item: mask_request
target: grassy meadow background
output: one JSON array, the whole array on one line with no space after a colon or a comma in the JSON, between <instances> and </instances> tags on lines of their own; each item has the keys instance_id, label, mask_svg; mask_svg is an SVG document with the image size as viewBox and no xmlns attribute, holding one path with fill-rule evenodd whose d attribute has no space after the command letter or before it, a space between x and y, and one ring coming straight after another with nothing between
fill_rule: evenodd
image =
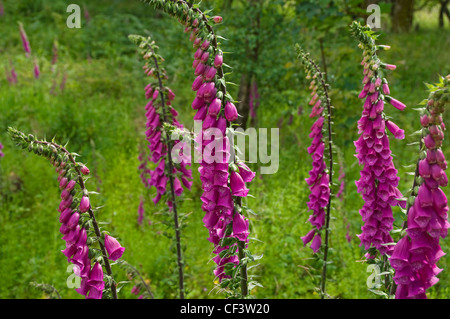
<instances>
[{"instance_id":1,"label":"grassy meadow background","mask_svg":"<svg viewBox=\"0 0 450 319\"><path fill-rule=\"evenodd\" d=\"M4 15L0 17L0 141L4 146L5 155L0 161L0 298L46 298L45 294L30 285L32 281L54 285L63 298L83 298L66 285L68 262L60 251L65 248L58 219L59 191L56 172L45 159L15 147L5 132L8 126L49 139L55 136L60 145L68 142L68 150L82 155L79 159L92 170L86 187L101 194L90 197L94 205L103 207L96 218L108 223L105 227L115 235L126 249L122 259L137 267L149 284L156 298L176 298L176 265L172 242L163 234L167 230L159 213L163 203L155 207L150 199L156 190L146 190L140 180L137 168L139 152L145 149L144 87L148 82L142 71L142 61L127 36L133 34L152 36L159 46L169 75L169 85L177 96L173 104L180 114L179 120L188 128L193 128L191 102L195 96L190 87L194 77L191 65L194 51L182 27L177 21L139 1L75 1L82 9L82 28L68 29L66 7L74 1L27 0L15 1L3 0ZM306 181L312 163L306 149L310 143L309 92L302 66L296 59L294 46L298 41L319 63L321 59L317 37L320 29L311 27L313 17L296 15L295 1L273 1L279 12L263 12L260 39L264 45L257 65L249 65L245 59L246 24L242 1L235 3L235 9L225 13L220 10L223 1L202 1L201 7L224 17L224 22L216 28L217 33L230 40L222 42L225 62L234 68L228 79L238 84L243 70L252 66L257 76L260 98L257 113L258 128L280 128L280 164L278 172L272 175L258 175L251 184L247 205L258 215L250 216L251 236L250 251L256 255L264 255L257 266L249 271L265 288L258 287L251 293L258 298L317 298L321 263L308 247L304 248L300 239L310 228L306 203L309 195ZM334 142L342 154L345 176L345 191L342 200L335 200L332 213L327 292L333 298L380 298L367 289L367 264L362 262L365 253L356 237L362 225L358 211L363 203L354 183L360 176L353 142L358 137L356 125L361 113L362 103L357 96L362 87L361 51L345 26L352 20L342 16L340 28L329 30L323 40L334 113ZM413 178L407 174L417 157L415 138L408 135L420 128L418 113L413 110L428 94L424 83L437 82L438 76L450 73L450 39L448 22L442 30L437 27L437 10L428 8L415 13L415 27L410 33L396 34L389 31L389 17L383 13L379 44L389 44L393 49L379 54L385 62L397 65L397 70L389 73L391 95L409 106L403 113L386 104L386 113L408 134L405 140L391 140L395 164L401 179L399 188L404 194L410 187ZM192 193L186 192L180 211L188 213L182 234L184 249L187 298L224 298L213 290L213 264L207 229L203 226L200 196L202 192L197 170L198 165L193 164L194 182ZM429 290L428 298L450 298L450 255L445 255L437 265L445 270L439 275L440 282ZM31 44L32 58L26 58L19 35L18 21L23 23ZM18 84L7 83L6 74L11 62L18 75ZM139 199L145 199L145 219L142 225L137 224ZM120 291L119 298L134 298L131 282ZM113 271L117 281L127 281L126 273L115 265ZM33 78L33 58L37 59L42 73L39 79ZM56 41L58 49L58 62L52 67L52 48ZM397 227L401 225L402 213L394 207ZM445 252L450 252L450 243L448 237L441 243ZM449 138L444 141L444 153L450 158ZM237 97L238 87L229 87L233 96ZM346 241L347 226L352 241ZM443 122L450 123L448 112ZM273 17L283 16L282 22Z\"/></svg>"}]
</instances>

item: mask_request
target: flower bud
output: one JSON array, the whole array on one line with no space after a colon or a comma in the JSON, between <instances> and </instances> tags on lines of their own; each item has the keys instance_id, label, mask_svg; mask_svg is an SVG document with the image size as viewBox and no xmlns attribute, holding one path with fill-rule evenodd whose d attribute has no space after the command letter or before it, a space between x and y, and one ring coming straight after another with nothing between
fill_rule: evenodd
<instances>
[{"instance_id":1,"label":"flower bud","mask_svg":"<svg viewBox=\"0 0 450 319\"><path fill-rule=\"evenodd\" d=\"M90 170L84 165L80 167L80 170L83 175L88 175L90 172Z\"/></svg>"},{"instance_id":2,"label":"flower bud","mask_svg":"<svg viewBox=\"0 0 450 319\"><path fill-rule=\"evenodd\" d=\"M90 202L88 197L87 196L83 196L80 202L79 210L83 213L88 211L90 207Z\"/></svg>"},{"instance_id":3,"label":"flower bud","mask_svg":"<svg viewBox=\"0 0 450 319\"><path fill-rule=\"evenodd\" d=\"M214 65L217 69L218 68L222 67L223 61L223 56L221 55L216 55L214 61Z\"/></svg>"},{"instance_id":4,"label":"flower bud","mask_svg":"<svg viewBox=\"0 0 450 319\"><path fill-rule=\"evenodd\" d=\"M212 67L209 67L205 73L204 76L206 81L212 81L216 75L217 71L216 68Z\"/></svg>"},{"instance_id":5,"label":"flower bud","mask_svg":"<svg viewBox=\"0 0 450 319\"><path fill-rule=\"evenodd\" d=\"M201 49L205 51L209 48L210 44L210 41L206 40L202 43L201 48Z\"/></svg>"},{"instance_id":6,"label":"flower bud","mask_svg":"<svg viewBox=\"0 0 450 319\"><path fill-rule=\"evenodd\" d=\"M220 16L214 16L213 19L213 21L217 24L222 22L223 18Z\"/></svg>"},{"instance_id":7,"label":"flower bud","mask_svg":"<svg viewBox=\"0 0 450 319\"><path fill-rule=\"evenodd\" d=\"M220 100L217 98L215 98L211 103L209 106L208 110L208 114L210 115L217 116L221 109L221 100Z\"/></svg>"}]
</instances>

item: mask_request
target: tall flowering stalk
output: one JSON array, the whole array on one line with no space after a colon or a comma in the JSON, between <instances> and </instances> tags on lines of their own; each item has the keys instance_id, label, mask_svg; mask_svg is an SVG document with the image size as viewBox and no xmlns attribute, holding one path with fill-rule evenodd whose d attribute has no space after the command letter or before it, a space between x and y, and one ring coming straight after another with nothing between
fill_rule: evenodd
<instances>
[{"instance_id":1,"label":"tall flowering stalk","mask_svg":"<svg viewBox=\"0 0 450 319\"><path fill-rule=\"evenodd\" d=\"M446 196L441 188L447 186L448 180L445 171L447 167L447 162L443 153L442 148L445 127L442 116L446 106L450 103L450 74L435 85L429 85L430 93L428 99L422 103L427 105L421 110L420 122L422 126L420 142L420 156L417 162L414 181L408 200L407 215L407 222L403 225L407 232L396 245L389 260L395 271L394 281L397 285L395 295L396 299L426 299L426 290L440 281L436 276L443 270L436 266L440 258L445 255L440 246L440 238L445 238L448 233L448 204Z\"/></svg>"},{"instance_id":2,"label":"tall flowering stalk","mask_svg":"<svg viewBox=\"0 0 450 319\"><path fill-rule=\"evenodd\" d=\"M310 247L316 254L322 246L322 232L325 231L324 253L321 283L321 290L322 298L325 297L329 234L329 226L332 194L330 185L332 185L333 167L332 126L331 122L332 112L331 101L328 94L328 86L325 82L324 75L320 70L319 66L311 59L309 53L305 52L298 44L296 46L298 57L303 64L307 75L306 78L311 81L310 86L312 98L308 104L313 105L310 115L311 118L317 118L311 128L311 132L309 136L312 140L312 144L307 150L313 159L312 168L306 181L310 188L309 202L306 204L312 213L309 217L309 221L313 227L302 239L304 246L312 241ZM326 156L324 151L328 151L328 170L325 161ZM323 127L326 122L326 128ZM325 138L324 131L327 135ZM327 146L325 143L327 138Z\"/></svg>"},{"instance_id":3,"label":"tall flowering stalk","mask_svg":"<svg viewBox=\"0 0 450 319\"><path fill-rule=\"evenodd\" d=\"M61 224L60 231L63 235L62 239L66 242L66 248L61 252L66 256L68 261L74 265L74 273L81 278L81 286L75 290L89 299L102 299L104 292L110 294L112 298L117 299L117 293L116 284L113 277L109 260L116 261L121 257L125 250L115 238L101 231L94 214L96 210L91 205L88 191L85 186L84 176L89 174L89 169L83 164L75 161L77 154L71 153L64 147L52 142L38 140L31 134L27 135L11 127L7 130L16 145L36 154L47 158L56 169L61 195L61 200L58 210L60 214L59 219ZM100 249L93 247L96 241ZM105 267L106 275L102 272Z\"/></svg>"},{"instance_id":4,"label":"tall flowering stalk","mask_svg":"<svg viewBox=\"0 0 450 319\"><path fill-rule=\"evenodd\" d=\"M202 132L196 138L197 150L202 156L199 169L203 192L201 199L203 203L202 208L206 213L203 221L209 232L209 241L214 244L214 254L213 261L217 264L214 273L218 280L221 288L227 289L233 297L246 297L249 293L249 284L247 272L247 263L254 259L248 251L249 220L242 214L246 208L240 201L249 194L245 183L249 182L256 176L244 163L235 158L234 162L229 164L231 152L227 130L232 132L231 125L238 117L238 113L231 96L227 91L223 68L223 54L218 45L218 36L214 33L213 24L222 22L222 18L217 16L210 18L199 9L197 5L184 1L147 0L147 2L175 17L185 26L185 32L190 34L190 38L196 51L194 55L193 67L196 78L192 85L192 90L197 92L191 107L197 112L193 120L202 121ZM252 281L252 286L258 284Z\"/></svg>"},{"instance_id":5,"label":"tall flowering stalk","mask_svg":"<svg viewBox=\"0 0 450 319\"><path fill-rule=\"evenodd\" d=\"M389 146L389 140L387 130L397 139L404 139L404 131L388 118L384 112L385 100L401 111L407 106L390 96L390 92L385 75L386 70L393 70L396 66L383 63L377 56L377 50L385 50L390 47L374 44L377 37L369 26L361 26L358 22L354 21L351 26L352 35L359 41L359 46L363 51L363 59L361 63L364 70L363 89L359 95L359 99L365 99L361 118L358 122L358 132L360 136L358 140L354 142L359 162L364 167L360 172L361 177L355 184L365 203L359 212L365 225L361 227L362 233L358 235L362 246L368 251L367 258L372 259L376 257L377 251L383 256L392 254L393 240L390 234L394 220L392 210L392 206L406 207L406 202L402 200L403 195L398 189L399 178L393 162L392 153Z\"/></svg>"},{"instance_id":6,"label":"tall flowering stalk","mask_svg":"<svg viewBox=\"0 0 450 319\"><path fill-rule=\"evenodd\" d=\"M9 71L6 66L5 68L7 81L11 84L16 84L18 80L17 78L17 74L11 60L9 61L10 67Z\"/></svg>"},{"instance_id":7,"label":"tall flowering stalk","mask_svg":"<svg viewBox=\"0 0 450 319\"><path fill-rule=\"evenodd\" d=\"M19 23L18 22L19 26L20 35L23 47L27 58L30 57L31 53L31 49L29 41L26 33L22 23L20 21Z\"/></svg>"},{"instance_id":8,"label":"tall flowering stalk","mask_svg":"<svg viewBox=\"0 0 450 319\"><path fill-rule=\"evenodd\" d=\"M193 177L190 169L187 169L187 163L181 158L177 159L178 166L176 167L172 158L172 148L181 141L175 141L174 146L163 124L169 124L181 129L184 127L178 122L177 117L178 113L171 105L175 95L170 88L163 86L163 80L167 79L166 71L160 65L164 60L161 56L157 54L158 47L151 39L136 35L129 35L130 39L138 45L145 60L148 60L144 67L145 74L156 78L158 82L148 84L145 89L145 96L151 100L146 106L147 126L146 135L150 152L149 159L157 165L155 171L147 170L151 178L143 180L147 187L151 186L155 186L157 190L157 195L153 200L156 205L163 195L168 193L168 198L167 203L173 214L176 241L179 278L179 287L180 299L184 299L185 292L184 283L183 265L181 245L181 238L176 197L183 193L183 185L190 190L192 183L189 179ZM167 184L169 184L169 190L167 190Z\"/></svg>"},{"instance_id":9,"label":"tall flowering stalk","mask_svg":"<svg viewBox=\"0 0 450 319\"><path fill-rule=\"evenodd\" d=\"M33 73L35 78L38 79L40 76L40 71L37 59L35 57L34 62L34 66Z\"/></svg>"}]
</instances>

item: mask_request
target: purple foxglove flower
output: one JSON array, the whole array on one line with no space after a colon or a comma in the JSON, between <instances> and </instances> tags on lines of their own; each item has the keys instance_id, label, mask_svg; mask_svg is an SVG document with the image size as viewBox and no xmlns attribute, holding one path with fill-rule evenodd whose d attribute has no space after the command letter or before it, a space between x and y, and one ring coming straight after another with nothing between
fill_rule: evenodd
<instances>
[{"instance_id":1,"label":"purple foxglove flower","mask_svg":"<svg viewBox=\"0 0 450 319\"><path fill-rule=\"evenodd\" d=\"M236 107L232 102L228 101L229 102L226 102L224 111L225 113L225 117L228 121L232 122L236 120L238 117L238 113Z\"/></svg>"},{"instance_id":2,"label":"purple foxglove flower","mask_svg":"<svg viewBox=\"0 0 450 319\"><path fill-rule=\"evenodd\" d=\"M220 99L216 98L210 103L208 110L208 114L213 116L217 116L221 109L221 105L222 103Z\"/></svg>"},{"instance_id":3,"label":"purple foxglove flower","mask_svg":"<svg viewBox=\"0 0 450 319\"><path fill-rule=\"evenodd\" d=\"M194 69L195 70L200 63L200 60L197 59L196 58L193 62L192 66Z\"/></svg>"},{"instance_id":4,"label":"purple foxglove flower","mask_svg":"<svg viewBox=\"0 0 450 319\"><path fill-rule=\"evenodd\" d=\"M315 234L315 229L313 229L309 231L305 236L301 237L301 239L303 243L304 246L306 246L313 238Z\"/></svg>"},{"instance_id":5,"label":"purple foxglove flower","mask_svg":"<svg viewBox=\"0 0 450 319\"><path fill-rule=\"evenodd\" d=\"M207 51L203 52L203 53L200 58L201 62L202 62L204 63L208 61L209 57L209 53L210 52ZM208 68L207 69L208 71ZM206 75L206 72L205 73Z\"/></svg>"},{"instance_id":6,"label":"purple foxglove flower","mask_svg":"<svg viewBox=\"0 0 450 319\"><path fill-rule=\"evenodd\" d=\"M409 259L410 243L407 236L405 236L395 245L392 256L389 259L390 262L392 267L397 270L397 269L401 269L409 265Z\"/></svg>"},{"instance_id":7,"label":"purple foxglove flower","mask_svg":"<svg viewBox=\"0 0 450 319\"><path fill-rule=\"evenodd\" d=\"M182 188L180 180L176 177L174 179L174 187L175 195L180 197L183 192L183 188Z\"/></svg>"},{"instance_id":8,"label":"purple foxglove flower","mask_svg":"<svg viewBox=\"0 0 450 319\"><path fill-rule=\"evenodd\" d=\"M202 63L199 63L195 69L194 75L195 74L197 76L203 75L206 69L206 65Z\"/></svg>"},{"instance_id":9,"label":"purple foxglove flower","mask_svg":"<svg viewBox=\"0 0 450 319\"><path fill-rule=\"evenodd\" d=\"M203 78L202 76L198 76L194 81L192 85L192 90L194 91L198 91L201 86L202 86L203 82Z\"/></svg>"},{"instance_id":10,"label":"purple foxglove flower","mask_svg":"<svg viewBox=\"0 0 450 319\"><path fill-rule=\"evenodd\" d=\"M206 117L208 111L208 107L205 105L202 106L202 107L197 110L197 112L194 117L194 120L201 121L203 121Z\"/></svg>"},{"instance_id":11,"label":"purple foxglove flower","mask_svg":"<svg viewBox=\"0 0 450 319\"><path fill-rule=\"evenodd\" d=\"M386 64L384 65L387 70L394 70L396 69L396 65L388 64Z\"/></svg>"},{"instance_id":12,"label":"purple foxglove flower","mask_svg":"<svg viewBox=\"0 0 450 319\"><path fill-rule=\"evenodd\" d=\"M121 246L119 242L114 237L110 236L107 234L105 234L105 247L108 253L109 257L109 259L114 261L122 257L123 254L125 250L125 248Z\"/></svg>"},{"instance_id":13,"label":"purple foxglove flower","mask_svg":"<svg viewBox=\"0 0 450 319\"><path fill-rule=\"evenodd\" d=\"M90 287L89 293L86 298L87 299L102 299L102 297L103 291L95 288Z\"/></svg>"},{"instance_id":14,"label":"purple foxglove flower","mask_svg":"<svg viewBox=\"0 0 450 319\"><path fill-rule=\"evenodd\" d=\"M175 95L171 89L168 89L168 98L170 101L174 100L175 96Z\"/></svg>"},{"instance_id":15,"label":"purple foxglove flower","mask_svg":"<svg viewBox=\"0 0 450 319\"><path fill-rule=\"evenodd\" d=\"M67 222L66 225L67 228L72 230L73 229L77 226L80 218L80 214L78 212L74 212L70 217ZM70 209L71 208L67 208L65 211L68 209Z\"/></svg>"},{"instance_id":16,"label":"purple foxglove flower","mask_svg":"<svg viewBox=\"0 0 450 319\"><path fill-rule=\"evenodd\" d=\"M61 178L59 185L60 189L62 189L66 187L68 183L68 179L66 177L62 177L64 178Z\"/></svg>"},{"instance_id":17,"label":"purple foxglove flower","mask_svg":"<svg viewBox=\"0 0 450 319\"><path fill-rule=\"evenodd\" d=\"M222 67L223 61L223 56L221 55L216 55L214 61L214 65L217 69L218 68Z\"/></svg>"},{"instance_id":18,"label":"purple foxglove flower","mask_svg":"<svg viewBox=\"0 0 450 319\"><path fill-rule=\"evenodd\" d=\"M79 209L81 213L87 212L90 208L90 204L89 197L85 196L84 195L81 199Z\"/></svg>"},{"instance_id":19,"label":"purple foxglove flower","mask_svg":"<svg viewBox=\"0 0 450 319\"><path fill-rule=\"evenodd\" d=\"M316 233L316 234L313 239L310 248L314 251L312 252L317 253L321 246L322 240L321 242L321 237L319 233Z\"/></svg>"},{"instance_id":20,"label":"purple foxglove flower","mask_svg":"<svg viewBox=\"0 0 450 319\"><path fill-rule=\"evenodd\" d=\"M70 192L68 192L68 191L64 189L61 193L61 199L65 200L70 196Z\"/></svg>"},{"instance_id":21,"label":"purple foxglove flower","mask_svg":"<svg viewBox=\"0 0 450 319\"><path fill-rule=\"evenodd\" d=\"M77 246L74 244L68 244L67 246L66 244L66 249L60 251L68 258L68 261L77 251Z\"/></svg>"},{"instance_id":22,"label":"purple foxglove flower","mask_svg":"<svg viewBox=\"0 0 450 319\"><path fill-rule=\"evenodd\" d=\"M210 41L206 40L202 43L201 48L201 49L206 51L209 47L210 45Z\"/></svg>"},{"instance_id":23,"label":"purple foxglove flower","mask_svg":"<svg viewBox=\"0 0 450 319\"><path fill-rule=\"evenodd\" d=\"M395 138L400 139L404 139L405 135L404 136L404 131L397 126L396 124L391 121L386 121L385 124L388 130L393 134Z\"/></svg>"},{"instance_id":24,"label":"purple foxglove flower","mask_svg":"<svg viewBox=\"0 0 450 319\"><path fill-rule=\"evenodd\" d=\"M89 287L93 287L98 290L103 291L105 284L103 278L103 270L101 265L97 262L95 264L90 271L87 283Z\"/></svg>"},{"instance_id":25,"label":"purple foxglove flower","mask_svg":"<svg viewBox=\"0 0 450 319\"><path fill-rule=\"evenodd\" d=\"M232 193L233 196L246 197L249 191L246 187L244 182L240 174L236 172L231 172L230 177L230 186Z\"/></svg>"},{"instance_id":26,"label":"purple foxglove flower","mask_svg":"<svg viewBox=\"0 0 450 319\"><path fill-rule=\"evenodd\" d=\"M59 218L60 223L66 224L70 217L71 217L72 213L72 209L68 208L66 208L61 214Z\"/></svg>"},{"instance_id":27,"label":"purple foxglove flower","mask_svg":"<svg viewBox=\"0 0 450 319\"><path fill-rule=\"evenodd\" d=\"M204 52L200 47L195 53L194 56L195 59L200 60L200 59Z\"/></svg>"},{"instance_id":28,"label":"purple foxglove flower","mask_svg":"<svg viewBox=\"0 0 450 319\"><path fill-rule=\"evenodd\" d=\"M215 78L217 71L217 69L213 67L209 67L205 73L204 76L206 81L211 81Z\"/></svg>"},{"instance_id":29,"label":"purple foxglove flower","mask_svg":"<svg viewBox=\"0 0 450 319\"><path fill-rule=\"evenodd\" d=\"M72 180L68 182L65 188L65 190L69 191L69 192L73 190L76 184L76 181L74 180Z\"/></svg>"},{"instance_id":30,"label":"purple foxglove flower","mask_svg":"<svg viewBox=\"0 0 450 319\"><path fill-rule=\"evenodd\" d=\"M257 173L252 172L250 168L244 163L242 162L240 162L238 163L239 173L242 178L244 182L251 182L254 178L256 174Z\"/></svg>"},{"instance_id":31,"label":"purple foxglove flower","mask_svg":"<svg viewBox=\"0 0 450 319\"><path fill-rule=\"evenodd\" d=\"M248 242L247 238L249 233L248 226L249 228L249 222L244 216L237 212L234 213L233 221L232 226L233 224L233 234L235 237L241 241Z\"/></svg>"},{"instance_id":32,"label":"purple foxglove flower","mask_svg":"<svg viewBox=\"0 0 450 319\"><path fill-rule=\"evenodd\" d=\"M74 290L85 297L88 293L90 288L87 283L88 279L86 278L82 278L81 281L80 287L76 289Z\"/></svg>"},{"instance_id":33,"label":"purple foxglove flower","mask_svg":"<svg viewBox=\"0 0 450 319\"><path fill-rule=\"evenodd\" d=\"M436 146L436 142L430 134L428 134L424 139L425 146L429 149L434 149Z\"/></svg>"},{"instance_id":34,"label":"purple foxglove flower","mask_svg":"<svg viewBox=\"0 0 450 319\"><path fill-rule=\"evenodd\" d=\"M390 94L390 90L388 85L387 83L383 83L382 88L382 90L385 95L389 95Z\"/></svg>"},{"instance_id":35,"label":"purple foxglove flower","mask_svg":"<svg viewBox=\"0 0 450 319\"><path fill-rule=\"evenodd\" d=\"M398 109L402 111L403 110L406 108L406 105L399 101L393 98L389 98L388 100L391 105Z\"/></svg>"},{"instance_id":36,"label":"purple foxglove flower","mask_svg":"<svg viewBox=\"0 0 450 319\"><path fill-rule=\"evenodd\" d=\"M133 294L138 295L140 291L140 287L135 285L135 286L132 287L131 292Z\"/></svg>"}]
</instances>

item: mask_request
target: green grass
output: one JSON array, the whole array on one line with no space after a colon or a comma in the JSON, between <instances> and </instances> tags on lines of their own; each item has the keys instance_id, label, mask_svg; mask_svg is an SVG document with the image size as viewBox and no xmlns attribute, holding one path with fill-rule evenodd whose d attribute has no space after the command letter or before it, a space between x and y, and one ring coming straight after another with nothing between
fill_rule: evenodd
<instances>
[{"instance_id":1,"label":"green grass","mask_svg":"<svg viewBox=\"0 0 450 319\"><path fill-rule=\"evenodd\" d=\"M193 113L190 107L194 94L189 88L193 78L191 66L193 51L182 27L167 17L157 18L152 9L137 1L129 5L117 0L112 8L103 1L89 7L92 18L90 24L77 31L65 28L65 2L37 1L21 5L5 1L6 15L0 19L0 36L4 49L0 51L0 69L4 70L12 59L19 77L18 85L9 85L3 76L0 80L0 140L4 145L5 158L0 159L2 194L0 213L0 298L41 298L45 295L28 284L32 281L53 284L64 298L81 298L74 290L66 287L68 261L59 251L65 248L59 232L57 175L46 160L14 147L5 132L8 125L50 140L54 135L59 143L69 142L68 149L83 155L79 160L88 164L93 176L87 183L88 190L100 191L92 199L94 206L104 206L97 218L109 223L104 227L118 237L126 249L123 259L137 267L149 282L157 298L176 298L175 256L171 241L162 234L167 230L162 223L161 205L155 207L150 200L155 190L144 190L137 172L139 147L144 144L144 79L140 61L127 37L131 33L147 34L149 29L161 48L169 75L169 84L177 96L174 104L180 113L180 121L191 129ZM251 252L263 257L251 272L264 287L254 289L257 298L317 298L322 263L308 248L303 248L300 238L310 229L307 210L308 192L306 181L311 161L306 151L311 121L307 104L309 95L302 68L296 60L290 41L279 55L273 55L275 48L269 47L261 65L260 87L261 101L258 111L259 127L277 127L280 120L280 167L275 175L258 175L250 187L253 198L247 198L248 205L257 215L251 217ZM353 142L357 137L356 122L360 116L362 103L356 98L361 88L362 71L359 64L361 52L349 34L344 32L324 43L335 110L335 142L343 154L346 177L346 188L343 201L335 200L331 228L328 293L335 298L377 298L366 288L367 264L361 262L365 252L359 246L361 196L357 193L354 181L360 177ZM436 13L423 11L415 16L421 27L410 34L392 34L384 31L379 43L392 45L392 50L380 54L383 59L398 66L389 76L392 95L409 106L403 113L386 105L386 112L409 134L420 128L417 114L413 109L427 94L424 84L450 72L448 54L450 47L448 28L438 31ZM188 214L182 234L186 264L186 286L189 298L223 298L214 292L212 255L207 230L202 224L201 191L197 167L193 165L194 183L191 194L185 193L181 211ZM416 159L415 147L406 145L414 139L409 137L404 141L391 141L395 164L401 178L400 190L406 193L412 181L405 167ZM37 80L32 77L32 61L24 57L18 34L17 20L23 22L29 36L33 53L39 61L43 77ZM444 256L438 265L445 270L439 275L440 282L429 290L429 298L450 298L449 256ZM52 43L57 38L60 54L55 73L50 68ZM146 219L143 225L136 223L140 195L146 199ZM54 80L58 87L64 72L68 73L65 91L49 94ZM240 57L231 54L226 57L229 65L240 65ZM120 293L120 298L134 298L129 284ZM124 272L114 265L116 280L127 280ZM269 55L276 58L277 70L271 69ZM229 77L235 82L239 81L239 68ZM347 223L353 239L349 243L345 237ZM225 43L232 51L242 43ZM450 156L448 138L445 142L445 156ZM442 240L443 251L449 251L448 240ZM312 51L312 56L319 62L320 52ZM316 44L308 41L306 49L313 49ZM297 115L298 106L303 106L303 114ZM293 43L298 35L292 32L291 37ZM300 34L303 39L314 35ZM450 122L448 113L443 120ZM288 124L290 114L294 120Z\"/></svg>"}]
</instances>

